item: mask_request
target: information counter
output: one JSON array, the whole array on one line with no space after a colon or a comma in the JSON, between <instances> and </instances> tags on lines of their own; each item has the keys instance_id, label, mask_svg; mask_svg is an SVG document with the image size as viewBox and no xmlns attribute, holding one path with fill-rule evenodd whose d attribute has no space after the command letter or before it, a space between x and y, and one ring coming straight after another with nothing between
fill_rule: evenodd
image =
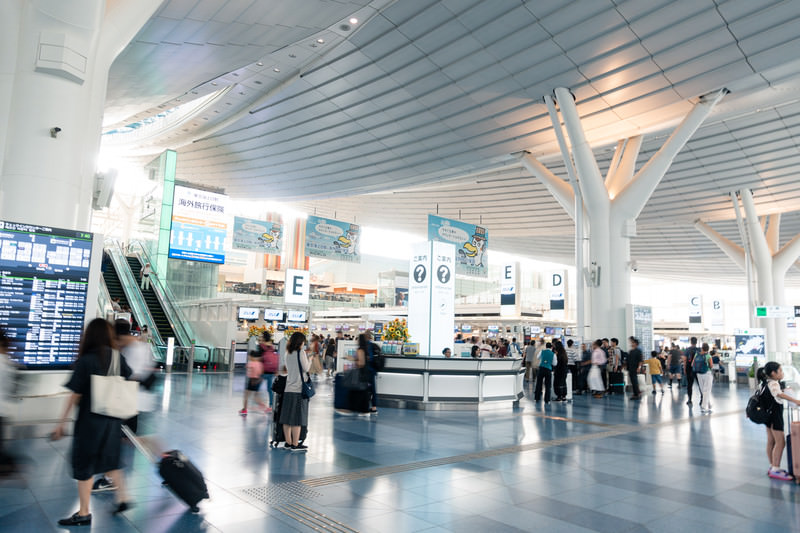
<instances>
[{"instance_id":1,"label":"information counter","mask_svg":"<svg viewBox=\"0 0 800 533\"><path fill-rule=\"evenodd\" d=\"M386 365L376 378L380 406L425 410L480 410L496 408L509 408L523 396L523 383L524 371L521 358L474 359L430 357L386 356Z\"/></svg>"}]
</instances>

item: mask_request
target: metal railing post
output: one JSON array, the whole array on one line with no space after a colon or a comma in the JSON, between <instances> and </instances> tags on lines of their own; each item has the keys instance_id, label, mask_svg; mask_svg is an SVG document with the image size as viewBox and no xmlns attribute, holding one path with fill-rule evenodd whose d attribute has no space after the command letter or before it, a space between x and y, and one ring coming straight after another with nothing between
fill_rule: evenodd
<instances>
[{"instance_id":1,"label":"metal railing post","mask_svg":"<svg viewBox=\"0 0 800 533\"><path fill-rule=\"evenodd\" d=\"M235 352L236 343L235 339L231 341L231 345L230 350L228 356L228 372L232 374L234 370Z\"/></svg>"},{"instance_id":2,"label":"metal railing post","mask_svg":"<svg viewBox=\"0 0 800 533\"><path fill-rule=\"evenodd\" d=\"M191 373L192 371L193 373L193 368L195 356L195 343L194 339L192 339L189 352L189 360L187 366L187 372Z\"/></svg>"}]
</instances>

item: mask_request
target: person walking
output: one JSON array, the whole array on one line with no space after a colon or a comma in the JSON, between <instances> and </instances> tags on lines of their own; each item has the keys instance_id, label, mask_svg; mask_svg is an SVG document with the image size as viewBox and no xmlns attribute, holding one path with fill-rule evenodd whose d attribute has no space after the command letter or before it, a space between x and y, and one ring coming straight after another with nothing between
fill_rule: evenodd
<instances>
[{"instance_id":1,"label":"person walking","mask_svg":"<svg viewBox=\"0 0 800 533\"><path fill-rule=\"evenodd\" d=\"M602 340L599 339L593 342L591 357L591 368L588 377L588 386L595 398L602 398L606 388L603 379L603 369L607 363L607 356L605 352L602 348Z\"/></svg>"},{"instance_id":2,"label":"person walking","mask_svg":"<svg viewBox=\"0 0 800 533\"><path fill-rule=\"evenodd\" d=\"M308 425L308 399L302 396L303 383L307 378L311 365L305 350L306 338L301 332L294 332L287 343L287 354L286 358L287 378L281 410L280 423L283 424L286 443L285 448L294 451L307 451L308 447L304 444L300 444L300 438L301 428Z\"/></svg>"},{"instance_id":3,"label":"person walking","mask_svg":"<svg viewBox=\"0 0 800 533\"><path fill-rule=\"evenodd\" d=\"M700 403L701 413L711 413L711 389L713 385L713 362L712 357L709 352L709 345L703 342L700 352L695 355L691 365L694 373L700 394Z\"/></svg>"},{"instance_id":4,"label":"person walking","mask_svg":"<svg viewBox=\"0 0 800 533\"><path fill-rule=\"evenodd\" d=\"M525 381L531 381L533 370L533 366L536 354L536 349L533 339L525 345L524 357L525 365L525 375L524 377Z\"/></svg>"},{"instance_id":5,"label":"person walking","mask_svg":"<svg viewBox=\"0 0 800 533\"><path fill-rule=\"evenodd\" d=\"M140 288L144 291L150 289L150 276L152 271L151 266L148 261L142 268L140 272L141 274L141 283Z\"/></svg>"},{"instance_id":6,"label":"person walking","mask_svg":"<svg viewBox=\"0 0 800 533\"><path fill-rule=\"evenodd\" d=\"M263 379L265 383L267 394L269 404L265 410L266 414L272 412L274 404L274 395L272 387L275 377L279 370L280 357L274 346L272 335L269 331L263 331L258 347L261 354L263 369Z\"/></svg>"},{"instance_id":7,"label":"person walking","mask_svg":"<svg viewBox=\"0 0 800 533\"><path fill-rule=\"evenodd\" d=\"M680 350L676 344L672 343L669 353L668 363L669 375L669 388L672 388L673 379L677 381L680 387L681 373L681 359L682 355Z\"/></svg>"},{"instance_id":8,"label":"person walking","mask_svg":"<svg viewBox=\"0 0 800 533\"><path fill-rule=\"evenodd\" d=\"M690 340L691 345L684 352L682 363L684 372L687 382L687 405L692 407L693 386L695 379L695 374L692 368L692 362L698 350L697 345L697 338L693 336Z\"/></svg>"},{"instance_id":9,"label":"person walking","mask_svg":"<svg viewBox=\"0 0 800 533\"><path fill-rule=\"evenodd\" d=\"M65 387L71 391L59 422L50 437L54 440L62 439L64 432L64 424L74 408L78 409L74 425L71 459L73 477L78 482L79 510L72 515L57 522L62 526L80 526L91 525L90 501L93 475L103 473L108 473L117 489L115 514L125 511L131 507L120 467L122 420L96 414L91 411L91 375L107 375L112 360L113 336L110 324L103 319L97 317L88 324L83 334L73 372ZM131 377L132 371L122 355L118 355L120 364L120 375L126 378Z\"/></svg>"},{"instance_id":10,"label":"person walking","mask_svg":"<svg viewBox=\"0 0 800 533\"><path fill-rule=\"evenodd\" d=\"M572 339L568 339L566 348L567 358L567 365L572 383L573 392L577 393L578 387L578 371L580 360L580 355L578 349L574 346L574 342Z\"/></svg>"},{"instance_id":11,"label":"person walking","mask_svg":"<svg viewBox=\"0 0 800 533\"><path fill-rule=\"evenodd\" d=\"M551 343L546 343L545 349L540 352L538 356L538 366L534 396L536 402L540 401L542 397L542 387L544 384L544 398L545 404L549 404L551 395L552 371L556 362L554 353L551 349L552 347Z\"/></svg>"},{"instance_id":12,"label":"person walking","mask_svg":"<svg viewBox=\"0 0 800 533\"><path fill-rule=\"evenodd\" d=\"M662 366L662 362L656 351L651 351L651 357L645 361L649 369L653 389L652 392L653 395L657 394L656 387L657 383L660 387L661 394L664 394L665 390L664 382L662 374L663 370Z\"/></svg>"},{"instance_id":13,"label":"person walking","mask_svg":"<svg viewBox=\"0 0 800 533\"><path fill-rule=\"evenodd\" d=\"M643 361L643 354L639 347L639 340L633 337L629 337L630 350L627 359L627 368L633 394L630 398L636 400L641 399L641 393L639 385L638 375Z\"/></svg>"}]
</instances>

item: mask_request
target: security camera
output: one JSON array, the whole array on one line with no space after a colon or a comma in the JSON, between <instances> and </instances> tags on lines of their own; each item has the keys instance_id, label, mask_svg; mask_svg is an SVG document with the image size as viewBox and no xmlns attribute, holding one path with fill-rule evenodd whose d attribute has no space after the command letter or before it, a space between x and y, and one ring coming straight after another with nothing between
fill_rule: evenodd
<instances>
[{"instance_id":1,"label":"security camera","mask_svg":"<svg viewBox=\"0 0 800 533\"><path fill-rule=\"evenodd\" d=\"M638 272L638 265L636 261L631 261L630 263L630 267L631 271L635 273Z\"/></svg>"},{"instance_id":2,"label":"security camera","mask_svg":"<svg viewBox=\"0 0 800 533\"><path fill-rule=\"evenodd\" d=\"M50 129L50 134L52 138L57 138L58 133L62 131L62 129L61 128L56 126Z\"/></svg>"}]
</instances>

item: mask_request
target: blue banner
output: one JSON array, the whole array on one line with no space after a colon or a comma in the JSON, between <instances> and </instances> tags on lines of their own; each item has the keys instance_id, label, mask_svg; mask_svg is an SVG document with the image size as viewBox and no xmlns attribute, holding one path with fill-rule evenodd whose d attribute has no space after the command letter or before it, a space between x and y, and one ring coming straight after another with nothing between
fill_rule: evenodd
<instances>
[{"instance_id":1,"label":"blue banner","mask_svg":"<svg viewBox=\"0 0 800 533\"><path fill-rule=\"evenodd\" d=\"M283 247L283 225L278 222L268 222L239 217L234 217L233 248L249 250L274 255L281 255Z\"/></svg>"},{"instance_id":2,"label":"blue banner","mask_svg":"<svg viewBox=\"0 0 800 533\"><path fill-rule=\"evenodd\" d=\"M313 216L309 216L306 223L305 256L318 257L347 262L360 263L359 243L360 237L360 227L356 224Z\"/></svg>"},{"instance_id":3,"label":"blue banner","mask_svg":"<svg viewBox=\"0 0 800 533\"><path fill-rule=\"evenodd\" d=\"M487 256L488 242L488 230L484 227L459 221L448 219L434 215L428 215L428 240L444 242L455 244L456 249L456 274L480 277L488 277L488 260Z\"/></svg>"}]
</instances>

